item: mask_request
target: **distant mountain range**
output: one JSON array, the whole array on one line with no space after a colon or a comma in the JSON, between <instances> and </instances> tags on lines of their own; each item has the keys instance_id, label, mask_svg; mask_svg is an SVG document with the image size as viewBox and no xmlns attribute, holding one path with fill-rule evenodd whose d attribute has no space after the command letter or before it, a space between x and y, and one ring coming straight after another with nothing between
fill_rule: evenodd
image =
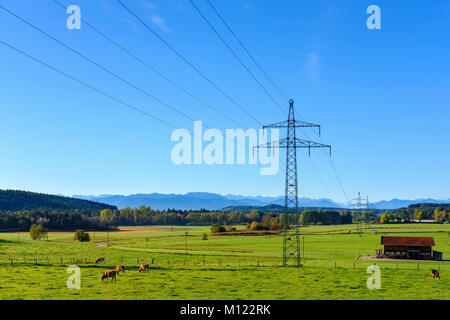
<instances>
[{"instance_id":1,"label":"distant mountain range","mask_svg":"<svg viewBox=\"0 0 450 320\"><path fill-rule=\"evenodd\" d=\"M284 206L284 196L274 197L251 196L229 195L221 195L212 193L208 193L196 192L198 193L176 194L161 194L157 193L128 195L129 196L117 195L86 196L76 195L72 196L75 198L94 201L116 206L120 209L128 207L134 208L143 205L159 210L171 209L184 210L197 210L202 209L213 210L217 210L229 207L262 207L270 205ZM406 207L412 204L423 203L450 203L450 199L425 199L407 200L393 199L388 201L382 201L371 203L371 208L376 209L396 209ZM305 198L299 198L299 206L304 207L327 208L345 208L347 204L338 203L326 198L315 199Z\"/></svg>"}]
</instances>

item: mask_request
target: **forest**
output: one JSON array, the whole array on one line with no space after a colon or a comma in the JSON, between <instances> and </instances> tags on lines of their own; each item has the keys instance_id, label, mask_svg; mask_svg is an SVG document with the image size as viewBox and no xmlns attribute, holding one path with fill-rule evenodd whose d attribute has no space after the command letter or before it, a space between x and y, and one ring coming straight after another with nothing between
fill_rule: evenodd
<instances>
[{"instance_id":1,"label":"forest","mask_svg":"<svg viewBox=\"0 0 450 320\"><path fill-rule=\"evenodd\" d=\"M73 230L77 229L96 230L112 229L121 225L137 226L142 225L184 225L207 226L215 224L228 225L249 224L253 222L257 222L267 225L274 223L281 224L285 214L277 212L266 212L255 210L246 213L240 212L206 211L207 210L191 211L168 210L162 211L154 210L149 207L142 206L138 208L92 210L34 210L8 211L0 213L0 229L19 229L26 232L33 224L40 224L51 230ZM352 216L350 212L342 211L342 212L327 210L305 210L300 214L287 214L289 224L321 224L325 225L338 224L347 224L352 223Z\"/></svg>"},{"instance_id":2,"label":"forest","mask_svg":"<svg viewBox=\"0 0 450 320\"><path fill-rule=\"evenodd\" d=\"M73 198L53 195L14 190L0 190L0 211L42 210L40 209L51 210L95 210L110 209L115 210L117 207L101 203Z\"/></svg>"},{"instance_id":3,"label":"forest","mask_svg":"<svg viewBox=\"0 0 450 320\"><path fill-rule=\"evenodd\" d=\"M433 220L437 223L444 223L450 221L450 204L440 204L423 203L411 205L407 208L403 208L394 210L390 212L385 212L381 217L381 222L385 223L406 222L426 220Z\"/></svg>"}]
</instances>

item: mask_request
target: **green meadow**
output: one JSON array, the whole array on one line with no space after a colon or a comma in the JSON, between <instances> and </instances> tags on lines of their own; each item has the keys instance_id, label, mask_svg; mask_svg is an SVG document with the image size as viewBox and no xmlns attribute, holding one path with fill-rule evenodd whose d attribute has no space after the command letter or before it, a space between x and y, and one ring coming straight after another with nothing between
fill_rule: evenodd
<instances>
[{"instance_id":1,"label":"green meadow","mask_svg":"<svg viewBox=\"0 0 450 320\"><path fill-rule=\"evenodd\" d=\"M209 227L179 226L122 227L120 232L99 232L90 232L91 239L89 243L74 242L72 233L51 232L45 240L30 240L28 234L6 233L0 235L0 299L224 299L229 300L248 299L253 300L270 299L450 299L450 262L419 262L371 261L359 260L361 256L373 255L376 249L381 249L380 239L382 235L433 236L436 243L434 249L444 253L444 259L450 259L449 233L450 225L409 224L405 225L368 225L362 235L356 234L356 225L324 226L311 226L302 228L302 268L281 265L282 235L235 236L210 234ZM367 267L375 263L381 270L381 289L369 290L366 283L368 278ZM81 274L81 289L68 289L66 283L70 275L66 269L72 265L79 266ZM120 264L125 265L126 271L124 275L119 275L116 282L99 280L103 272ZM441 281L430 280L429 275L431 268L440 270ZM137 273L141 263L150 263L150 272ZM97 265L93 263L96 257L106 257L105 264ZM201 236L206 233L207 241Z\"/></svg>"}]
</instances>

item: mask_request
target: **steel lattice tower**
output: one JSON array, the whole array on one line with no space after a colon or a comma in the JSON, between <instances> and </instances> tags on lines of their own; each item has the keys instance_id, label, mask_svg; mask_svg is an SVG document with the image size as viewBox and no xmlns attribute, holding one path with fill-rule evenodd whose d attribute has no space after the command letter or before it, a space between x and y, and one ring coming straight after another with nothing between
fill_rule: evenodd
<instances>
[{"instance_id":1,"label":"steel lattice tower","mask_svg":"<svg viewBox=\"0 0 450 320\"><path fill-rule=\"evenodd\" d=\"M366 202L367 203L363 204L361 194L362 193L358 192L358 197L355 199L350 200L352 201L356 201L356 209L358 213L360 220L357 224L357 231L358 235L363 233L363 224L367 224L367 214L370 207L369 202L369 197L367 196ZM362 217L363 209L365 209L364 211L366 214L364 221L363 222Z\"/></svg>"},{"instance_id":2,"label":"steel lattice tower","mask_svg":"<svg viewBox=\"0 0 450 320\"><path fill-rule=\"evenodd\" d=\"M290 100L288 120L263 127L263 130L270 128L287 128L287 138L275 142L271 142L255 147L260 149L281 148L286 149L286 166L285 189L285 210L282 223L283 227L283 265L287 265L290 259L294 259L295 266L301 266L300 247L300 235L298 221L293 229L290 228L289 223L288 214L299 215L298 194L297 154L297 148L307 148L309 156L312 148L329 148L331 156L331 146L297 138L296 135L296 128L308 127L313 128L318 128L320 133L320 125L295 120L294 101Z\"/></svg>"}]
</instances>

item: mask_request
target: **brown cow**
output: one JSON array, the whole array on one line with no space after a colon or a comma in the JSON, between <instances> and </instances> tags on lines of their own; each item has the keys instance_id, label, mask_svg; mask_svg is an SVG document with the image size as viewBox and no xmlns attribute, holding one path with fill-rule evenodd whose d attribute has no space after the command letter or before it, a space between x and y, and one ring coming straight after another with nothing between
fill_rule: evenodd
<instances>
[{"instance_id":1,"label":"brown cow","mask_svg":"<svg viewBox=\"0 0 450 320\"><path fill-rule=\"evenodd\" d=\"M99 262L104 263L105 262L105 258L103 257L98 257L100 258L96 258L95 263L96 264L101 263Z\"/></svg>"},{"instance_id":2,"label":"brown cow","mask_svg":"<svg viewBox=\"0 0 450 320\"><path fill-rule=\"evenodd\" d=\"M115 270L108 270L104 272L101 277L101 281L104 281L102 280L110 278L113 280L111 281L116 281L116 279L117 271Z\"/></svg>"},{"instance_id":3,"label":"brown cow","mask_svg":"<svg viewBox=\"0 0 450 320\"><path fill-rule=\"evenodd\" d=\"M438 270L432 269L431 271L430 278L434 278L436 280L440 280L440 275Z\"/></svg>"},{"instance_id":4,"label":"brown cow","mask_svg":"<svg viewBox=\"0 0 450 320\"><path fill-rule=\"evenodd\" d=\"M149 264L142 264L139 269L138 272L141 272L145 270L149 271Z\"/></svg>"},{"instance_id":5,"label":"brown cow","mask_svg":"<svg viewBox=\"0 0 450 320\"><path fill-rule=\"evenodd\" d=\"M106 270L102 275L100 279L103 283L103 280L108 278L108 274Z\"/></svg>"},{"instance_id":6,"label":"brown cow","mask_svg":"<svg viewBox=\"0 0 450 320\"><path fill-rule=\"evenodd\" d=\"M117 274L121 273L119 272L125 273L125 269L124 265L121 265L117 266L115 270L116 270Z\"/></svg>"}]
</instances>

